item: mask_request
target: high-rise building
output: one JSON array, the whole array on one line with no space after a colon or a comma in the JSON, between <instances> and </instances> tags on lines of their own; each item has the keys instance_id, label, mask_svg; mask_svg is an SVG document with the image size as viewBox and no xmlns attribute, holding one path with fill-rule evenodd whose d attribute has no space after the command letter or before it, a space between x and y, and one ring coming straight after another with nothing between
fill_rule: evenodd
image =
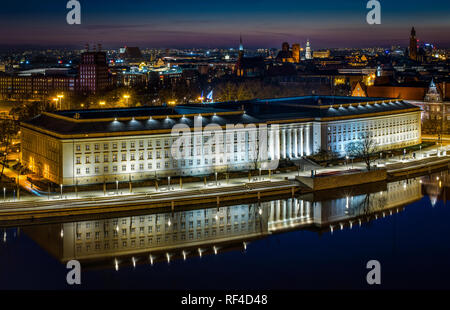
<instances>
[{"instance_id":1,"label":"high-rise building","mask_svg":"<svg viewBox=\"0 0 450 310\"><path fill-rule=\"evenodd\" d=\"M292 56L293 60L295 63L299 63L300 61L300 44L296 43L292 45Z\"/></svg>"},{"instance_id":2,"label":"high-rise building","mask_svg":"<svg viewBox=\"0 0 450 310\"><path fill-rule=\"evenodd\" d=\"M409 56L411 60L417 61L417 41L415 28L413 27L411 31L410 40L409 52Z\"/></svg>"},{"instance_id":3,"label":"high-rise building","mask_svg":"<svg viewBox=\"0 0 450 310\"><path fill-rule=\"evenodd\" d=\"M308 38L306 45L306 51L305 58L308 60L312 59L312 55L310 43Z\"/></svg>"},{"instance_id":4,"label":"high-rise building","mask_svg":"<svg viewBox=\"0 0 450 310\"><path fill-rule=\"evenodd\" d=\"M79 87L81 92L88 93L95 93L103 89L107 88L109 84L108 71L108 67L106 59L106 53L99 50L97 51L87 51L81 55L81 62L79 66Z\"/></svg>"}]
</instances>

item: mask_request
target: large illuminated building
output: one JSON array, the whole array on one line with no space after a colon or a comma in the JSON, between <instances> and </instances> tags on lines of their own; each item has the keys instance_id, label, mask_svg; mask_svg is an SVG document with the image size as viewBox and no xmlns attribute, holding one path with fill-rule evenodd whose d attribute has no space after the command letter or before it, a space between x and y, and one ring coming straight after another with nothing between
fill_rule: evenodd
<instances>
[{"instance_id":1,"label":"large illuminated building","mask_svg":"<svg viewBox=\"0 0 450 310\"><path fill-rule=\"evenodd\" d=\"M61 111L54 113L44 113L22 124L21 161L31 170L57 184L68 185L151 179L164 176L191 175L204 175L220 171L244 170L255 169L258 160L265 152L268 161L287 160L297 160L323 150L345 155L349 143L360 141L362 134L369 135L381 150L410 146L421 143L421 108L400 100L365 98L321 96L308 96L291 98L256 100L239 102L191 105L168 107L146 107L119 109ZM191 134L188 142L190 151L181 158L172 158L171 146L178 137L172 135L172 129L175 125L184 126ZM214 124L223 131L214 136L214 144L208 134ZM255 133L255 128L264 129Z\"/></svg>"}]
</instances>

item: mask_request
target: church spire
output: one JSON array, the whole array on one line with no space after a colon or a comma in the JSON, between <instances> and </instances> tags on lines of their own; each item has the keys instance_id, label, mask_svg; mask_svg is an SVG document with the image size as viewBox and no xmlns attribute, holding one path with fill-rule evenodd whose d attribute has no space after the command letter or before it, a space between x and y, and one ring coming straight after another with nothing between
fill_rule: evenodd
<instances>
[{"instance_id":1,"label":"church spire","mask_svg":"<svg viewBox=\"0 0 450 310\"><path fill-rule=\"evenodd\" d=\"M243 47L242 34L240 34L240 38L239 51L243 51L244 48Z\"/></svg>"}]
</instances>

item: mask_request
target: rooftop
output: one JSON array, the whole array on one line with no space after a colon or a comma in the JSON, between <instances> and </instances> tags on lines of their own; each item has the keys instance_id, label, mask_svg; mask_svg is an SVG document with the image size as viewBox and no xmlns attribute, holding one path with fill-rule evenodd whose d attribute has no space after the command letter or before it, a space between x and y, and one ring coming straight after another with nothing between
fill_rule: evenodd
<instances>
[{"instance_id":1,"label":"rooftop","mask_svg":"<svg viewBox=\"0 0 450 310\"><path fill-rule=\"evenodd\" d=\"M267 123L292 120L298 121L309 121L314 120L319 121L337 118L351 118L364 117L374 113L399 113L421 109L411 104L400 100L381 98L339 97L334 96L308 96L300 97L229 102L182 105L171 107L148 107L61 111L53 113L43 113L28 121L24 122L23 126L53 132L58 135L100 134L111 135L117 133L150 131L159 132L171 130L175 124L185 124L193 128L195 120L205 126L212 123L222 126L229 124Z\"/></svg>"}]
</instances>

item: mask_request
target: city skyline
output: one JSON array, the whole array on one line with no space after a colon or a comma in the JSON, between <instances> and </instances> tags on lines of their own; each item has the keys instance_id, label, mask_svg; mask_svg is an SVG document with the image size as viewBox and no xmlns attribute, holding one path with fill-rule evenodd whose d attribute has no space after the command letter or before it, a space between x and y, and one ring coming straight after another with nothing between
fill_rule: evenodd
<instances>
[{"instance_id":1,"label":"city skyline","mask_svg":"<svg viewBox=\"0 0 450 310\"><path fill-rule=\"evenodd\" d=\"M200 1L193 1L186 3L176 0L169 8L163 0L144 3L137 1L120 2L99 0L94 3L81 1L81 25L67 25L66 19L67 10L64 2L27 0L23 5L9 3L3 5L0 26L1 46L83 46L87 42L101 42L105 48L114 48L124 45L136 45L144 47L167 48L195 47L209 48L218 47L237 47L242 32L245 48L270 47L278 47L282 41L305 43L309 37L313 48L328 48L386 46L396 45L407 46L409 32L412 26L416 27L418 38L421 42L429 42L443 48L450 46L450 39L445 35L450 28L448 13L450 5L447 1L436 0L431 4L415 0L411 1L382 2L381 25L367 25L366 20L366 1L342 3L326 0L319 3L308 3L288 0L281 6L274 7L272 1L250 1L243 3L233 0L223 3L204 3Z\"/></svg>"}]
</instances>

